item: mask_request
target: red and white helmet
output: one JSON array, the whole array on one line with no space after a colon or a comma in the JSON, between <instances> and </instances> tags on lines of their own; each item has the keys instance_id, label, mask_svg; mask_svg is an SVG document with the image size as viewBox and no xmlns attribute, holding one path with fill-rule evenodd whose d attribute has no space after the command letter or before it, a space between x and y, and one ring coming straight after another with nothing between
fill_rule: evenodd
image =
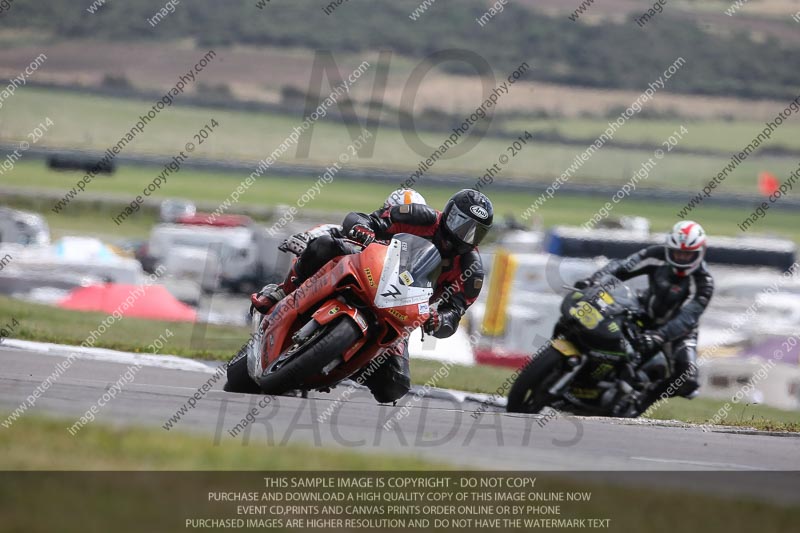
<instances>
[{"instance_id":1,"label":"red and white helmet","mask_svg":"<svg viewBox=\"0 0 800 533\"><path fill-rule=\"evenodd\" d=\"M701 225L693 221L682 221L674 225L671 231L667 236L665 244L665 253L667 262L673 266L676 273L681 276L687 276L696 270L704 259L707 247L706 234Z\"/></svg>"},{"instance_id":2,"label":"red and white helmet","mask_svg":"<svg viewBox=\"0 0 800 533\"><path fill-rule=\"evenodd\" d=\"M384 204L384 207L391 207L399 205L410 204L414 203L427 205L424 197L416 191L412 189L397 189L388 196Z\"/></svg>"}]
</instances>

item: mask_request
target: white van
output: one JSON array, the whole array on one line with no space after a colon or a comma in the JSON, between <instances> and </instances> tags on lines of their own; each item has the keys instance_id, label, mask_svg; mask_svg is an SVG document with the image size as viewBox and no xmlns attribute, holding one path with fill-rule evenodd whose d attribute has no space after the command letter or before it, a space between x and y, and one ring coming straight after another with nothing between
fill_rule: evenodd
<instances>
[{"instance_id":1,"label":"white van","mask_svg":"<svg viewBox=\"0 0 800 533\"><path fill-rule=\"evenodd\" d=\"M16 210L6 207L0 207L0 243L12 243L26 246L33 245L48 245L50 242L50 235L49 228L45 220L41 215L32 212Z\"/></svg>"},{"instance_id":2,"label":"white van","mask_svg":"<svg viewBox=\"0 0 800 533\"><path fill-rule=\"evenodd\" d=\"M147 259L153 269L160 264L166 266L166 276L197 281L206 292L215 292L221 289L243 292L253 292L266 283L282 277L288 269L291 258L277 250L280 239L267 237L264 229L253 225L249 226L224 227L205 225L175 224L159 224L153 228L148 245Z\"/></svg>"}]
</instances>

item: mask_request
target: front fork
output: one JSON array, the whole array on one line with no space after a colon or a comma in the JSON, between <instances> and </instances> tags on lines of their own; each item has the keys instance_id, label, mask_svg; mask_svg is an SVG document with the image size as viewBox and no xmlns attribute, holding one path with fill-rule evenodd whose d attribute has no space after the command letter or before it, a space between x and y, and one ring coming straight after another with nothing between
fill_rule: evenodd
<instances>
[{"instance_id":1,"label":"front fork","mask_svg":"<svg viewBox=\"0 0 800 533\"><path fill-rule=\"evenodd\" d=\"M558 397L562 396L563 392L571 383L588 361L588 357L585 355L581 355L580 357L572 356L568 359L568 364L572 365L572 369L561 377L548 391L551 396Z\"/></svg>"}]
</instances>

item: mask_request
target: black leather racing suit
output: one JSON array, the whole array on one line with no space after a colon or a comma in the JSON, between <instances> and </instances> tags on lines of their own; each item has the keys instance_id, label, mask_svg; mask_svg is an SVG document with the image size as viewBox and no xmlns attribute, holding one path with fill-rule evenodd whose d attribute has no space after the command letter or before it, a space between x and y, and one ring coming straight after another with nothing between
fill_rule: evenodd
<instances>
[{"instance_id":1,"label":"black leather racing suit","mask_svg":"<svg viewBox=\"0 0 800 533\"><path fill-rule=\"evenodd\" d=\"M444 232L441 212L422 204L405 204L391 207L384 207L370 214L350 213L344 220L341 234L348 235L353 226L360 224L374 231L377 239L388 239L399 233L409 233L429 239L437 248L442 258L442 272L438 278L431 303L437 307L441 325L434 337L445 338L454 334L462 317L477 298L482 287L484 275L481 258L477 249L456 250ZM392 356L384 358L377 367L368 366L354 378L368 387L378 402L389 403L403 397L410 389L410 372L407 339L401 339L392 349ZM323 235L312 240L295 265L289 279L285 283L285 289L291 290L313 274L334 257L360 252L360 247L332 233Z\"/></svg>"},{"instance_id":2,"label":"black leather racing suit","mask_svg":"<svg viewBox=\"0 0 800 533\"><path fill-rule=\"evenodd\" d=\"M622 260L614 261L590 278L595 280L606 274L611 274L623 281L642 275L648 276L649 287L638 295L649 320L645 327L662 335L666 341L662 349L667 357L671 359L673 368L671 377L652 393L648 399L649 404L667 391L673 383L674 395L688 396L698 389L696 360L697 356L697 330L700 317L708 306L714 290L714 281L704 262L693 272L687 276L680 276L666 260L664 245L652 245Z\"/></svg>"}]
</instances>

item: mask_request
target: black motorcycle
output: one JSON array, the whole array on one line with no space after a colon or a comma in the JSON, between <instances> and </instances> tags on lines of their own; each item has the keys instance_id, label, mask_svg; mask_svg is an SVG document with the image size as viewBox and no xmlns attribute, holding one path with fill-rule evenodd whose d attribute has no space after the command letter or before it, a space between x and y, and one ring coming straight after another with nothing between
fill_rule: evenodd
<instances>
[{"instance_id":1,"label":"black motorcycle","mask_svg":"<svg viewBox=\"0 0 800 533\"><path fill-rule=\"evenodd\" d=\"M632 348L631 341L640 330L643 313L635 294L617 278L608 275L594 285L582 290L570 288L561 305L561 316L556 326L551 341L531 359L518 376L509 392L507 407L508 412L537 413L546 407L587 416L637 417L646 410L645 399L650 390L670 375L670 364L662 352L645 360Z\"/></svg>"}]
</instances>

